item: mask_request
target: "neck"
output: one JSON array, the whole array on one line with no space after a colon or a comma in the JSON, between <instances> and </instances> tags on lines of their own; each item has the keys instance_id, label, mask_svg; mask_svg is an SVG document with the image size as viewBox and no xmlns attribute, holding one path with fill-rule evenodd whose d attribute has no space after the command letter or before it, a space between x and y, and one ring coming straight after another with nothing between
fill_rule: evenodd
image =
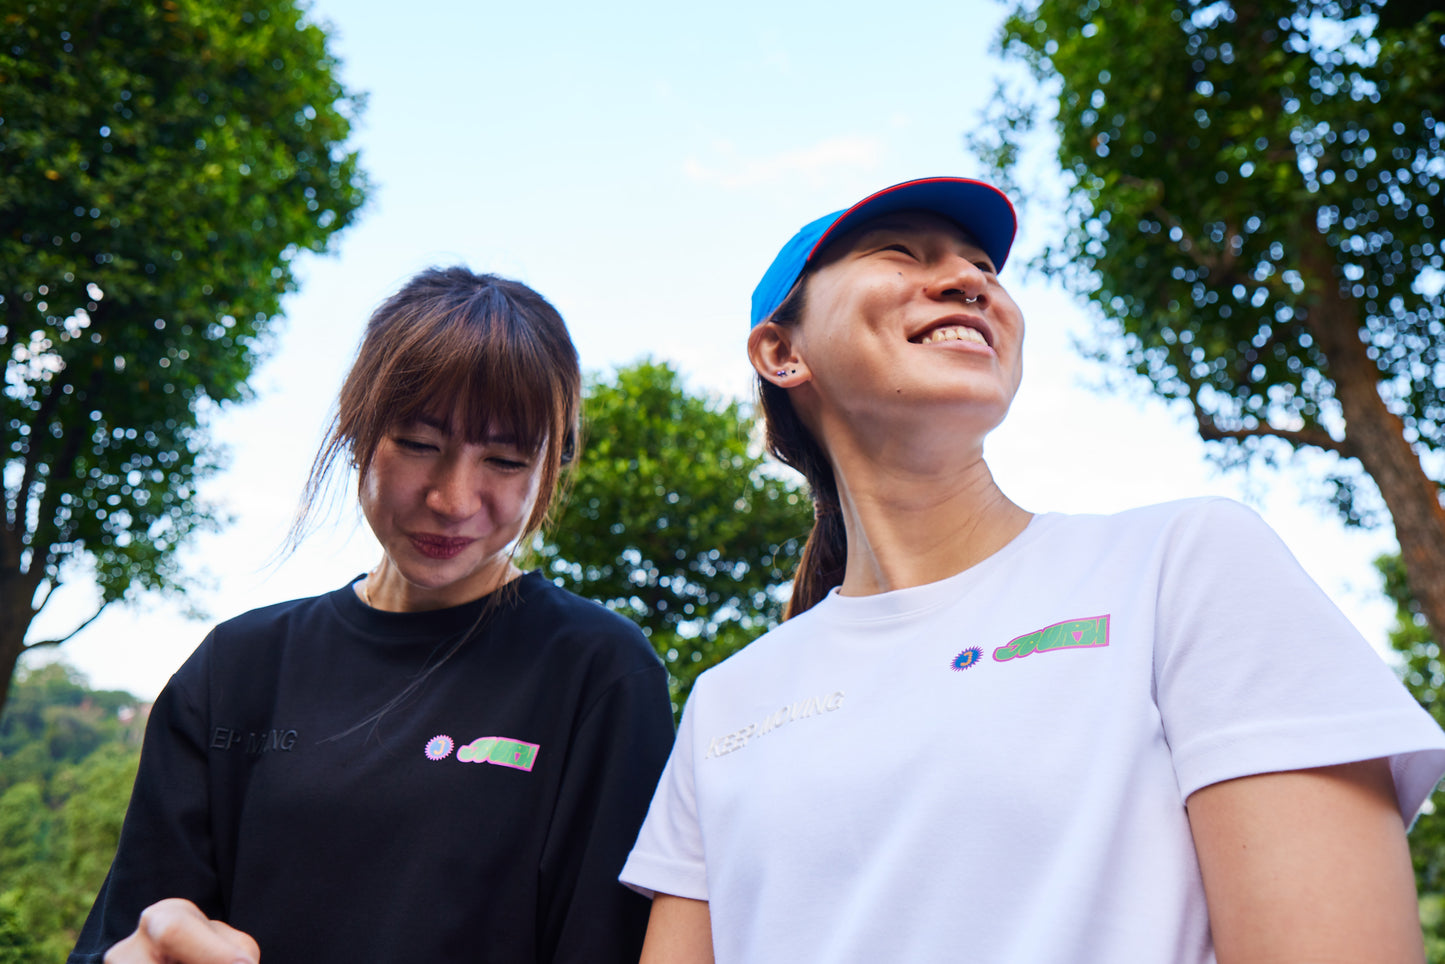
<instances>
[{"instance_id":1,"label":"neck","mask_svg":"<svg viewBox=\"0 0 1445 964\"><path fill-rule=\"evenodd\" d=\"M995 483L978 449L965 459L938 464L856 461L835 470L848 543L845 577L839 591L846 595L867 595L925 584L955 575L996 553L1022 532L1033 515L1010 501Z\"/></svg>"},{"instance_id":2,"label":"neck","mask_svg":"<svg viewBox=\"0 0 1445 964\"><path fill-rule=\"evenodd\" d=\"M382 561L362 580L357 583L357 593L365 603L375 609L392 612L414 612L452 607L478 599L500 588L520 576L523 572L507 557L500 558L484 572L476 573L465 581L438 588L426 588L410 583L384 555Z\"/></svg>"}]
</instances>

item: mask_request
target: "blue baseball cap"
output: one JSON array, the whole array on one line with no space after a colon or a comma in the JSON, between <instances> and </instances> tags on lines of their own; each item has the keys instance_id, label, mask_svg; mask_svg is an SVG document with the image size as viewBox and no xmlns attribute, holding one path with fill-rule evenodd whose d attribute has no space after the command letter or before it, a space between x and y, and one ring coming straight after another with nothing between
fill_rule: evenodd
<instances>
[{"instance_id":1,"label":"blue baseball cap","mask_svg":"<svg viewBox=\"0 0 1445 964\"><path fill-rule=\"evenodd\" d=\"M827 244L863 222L897 210L921 210L935 212L955 222L977 241L1000 271L1004 266L1016 231L1017 221L1013 206L1002 192L985 182L962 178L938 177L906 181L880 190L846 209L834 212L805 225L779 252L752 294L751 327L767 319L781 304L809 263Z\"/></svg>"}]
</instances>

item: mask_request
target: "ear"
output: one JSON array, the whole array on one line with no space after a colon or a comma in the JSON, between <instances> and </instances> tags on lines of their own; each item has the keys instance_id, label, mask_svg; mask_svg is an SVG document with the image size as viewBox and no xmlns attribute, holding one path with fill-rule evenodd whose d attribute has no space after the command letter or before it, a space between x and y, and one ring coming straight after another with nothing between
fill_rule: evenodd
<instances>
[{"instance_id":1,"label":"ear","mask_svg":"<svg viewBox=\"0 0 1445 964\"><path fill-rule=\"evenodd\" d=\"M747 343L749 358L754 368L763 379L785 389L799 386L811 379L810 371L797 349L794 337L797 330L783 327L770 321L759 324L750 332Z\"/></svg>"}]
</instances>

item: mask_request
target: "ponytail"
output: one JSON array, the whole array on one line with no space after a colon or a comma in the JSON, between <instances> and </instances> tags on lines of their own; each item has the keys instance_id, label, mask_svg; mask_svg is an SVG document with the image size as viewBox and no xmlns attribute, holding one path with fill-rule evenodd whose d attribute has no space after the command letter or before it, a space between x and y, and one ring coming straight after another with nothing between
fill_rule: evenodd
<instances>
[{"instance_id":1,"label":"ponytail","mask_svg":"<svg viewBox=\"0 0 1445 964\"><path fill-rule=\"evenodd\" d=\"M823 599L832 588L841 585L845 571L847 550L845 529L840 509L835 505L828 511L822 511L822 505L815 499L815 522L800 557L791 595L783 614L784 621L805 611Z\"/></svg>"},{"instance_id":2,"label":"ponytail","mask_svg":"<svg viewBox=\"0 0 1445 964\"><path fill-rule=\"evenodd\" d=\"M760 410L764 425L766 447L779 461L800 472L807 482L814 505L814 525L798 561L790 599L784 610L783 619L787 620L811 608L843 581L847 556L846 532L832 466L826 454L798 415L786 390L759 376L757 384ZM793 327L800 321L805 297L804 275L769 320L784 327Z\"/></svg>"}]
</instances>

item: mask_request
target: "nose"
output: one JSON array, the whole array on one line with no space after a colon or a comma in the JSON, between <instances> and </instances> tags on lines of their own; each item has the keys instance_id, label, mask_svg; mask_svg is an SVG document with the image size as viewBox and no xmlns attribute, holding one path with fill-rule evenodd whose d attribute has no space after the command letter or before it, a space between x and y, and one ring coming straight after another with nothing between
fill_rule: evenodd
<instances>
[{"instance_id":1,"label":"nose","mask_svg":"<svg viewBox=\"0 0 1445 964\"><path fill-rule=\"evenodd\" d=\"M959 253L948 253L939 260L927 290L931 297L942 299L954 298L971 303L985 296L987 288L987 276L973 261Z\"/></svg>"},{"instance_id":2,"label":"nose","mask_svg":"<svg viewBox=\"0 0 1445 964\"><path fill-rule=\"evenodd\" d=\"M429 509L440 516L452 520L460 520L472 517L481 507L481 473L479 468L464 459L452 458L440 462L428 484L426 495L426 504Z\"/></svg>"}]
</instances>

